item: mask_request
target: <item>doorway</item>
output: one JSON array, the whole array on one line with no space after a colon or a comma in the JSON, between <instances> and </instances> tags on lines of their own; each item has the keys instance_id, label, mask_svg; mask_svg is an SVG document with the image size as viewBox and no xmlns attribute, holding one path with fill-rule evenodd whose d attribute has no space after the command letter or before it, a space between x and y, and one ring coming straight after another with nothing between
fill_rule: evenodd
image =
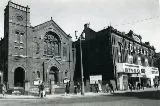
<instances>
[{"instance_id":1,"label":"doorway","mask_svg":"<svg viewBox=\"0 0 160 106\"><path fill-rule=\"evenodd\" d=\"M53 66L52 66L49 73L49 78L52 82L53 80L55 84L58 84L59 80L59 71L57 67Z\"/></svg>"},{"instance_id":2,"label":"doorway","mask_svg":"<svg viewBox=\"0 0 160 106\"><path fill-rule=\"evenodd\" d=\"M17 87L24 87L25 73L24 69L20 67L19 67L15 69L14 76L14 86Z\"/></svg>"}]
</instances>

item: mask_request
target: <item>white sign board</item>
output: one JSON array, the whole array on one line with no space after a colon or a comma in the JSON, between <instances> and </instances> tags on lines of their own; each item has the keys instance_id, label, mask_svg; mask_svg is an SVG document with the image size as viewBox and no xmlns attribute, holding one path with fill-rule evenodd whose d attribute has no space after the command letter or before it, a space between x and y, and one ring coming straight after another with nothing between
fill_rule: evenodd
<instances>
[{"instance_id":1,"label":"white sign board","mask_svg":"<svg viewBox=\"0 0 160 106\"><path fill-rule=\"evenodd\" d=\"M142 66L133 64L123 63L117 63L116 65L117 73L121 72L128 73L141 73L141 67Z\"/></svg>"},{"instance_id":2,"label":"white sign board","mask_svg":"<svg viewBox=\"0 0 160 106\"><path fill-rule=\"evenodd\" d=\"M90 84L95 84L96 83L97 85L99 80L102 81L102 75L94 75L90 76Z\"/></svg>"},{"instance_id":3,"label":"white sign board","mask_svg":"<svg viewBox=\"0 0 160 106\"><path fill-rule=\"evenodd\" d=\"M34 79L33 84L36 86L40 85L42 81L40 80L35 80Z\"/></svg>"}]
</instances>

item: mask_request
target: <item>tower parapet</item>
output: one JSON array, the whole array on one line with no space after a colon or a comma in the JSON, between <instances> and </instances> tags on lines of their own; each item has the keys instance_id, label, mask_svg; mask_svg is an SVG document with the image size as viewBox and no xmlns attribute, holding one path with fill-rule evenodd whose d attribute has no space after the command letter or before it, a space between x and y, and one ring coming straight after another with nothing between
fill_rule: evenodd
<instances>
[{"instance_id":1,"label":"tower parapet","mask_svg":"<svg viewBox=\"0 0 160 106\"><path fill-rule=\"evenodd\" d=\"M14 3L11 1L9 1L8 4L9 7L15 8L22 11L29 12L30 12L30 9L27 4L26 8L25 6L22 6L18 4Z\"/></svg>"}]
</instances>

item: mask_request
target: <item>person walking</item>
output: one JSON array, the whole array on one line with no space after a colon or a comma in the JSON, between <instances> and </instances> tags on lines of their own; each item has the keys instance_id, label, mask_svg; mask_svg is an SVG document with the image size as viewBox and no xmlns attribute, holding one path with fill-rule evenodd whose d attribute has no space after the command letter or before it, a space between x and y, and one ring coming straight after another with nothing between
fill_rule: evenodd
<instances>
[{"instance_id":1,"label":"person walking","mask_svg":"<svg viewBox=\"0 0 160 106\"><path fill-rule=\"evenodd\" d=\"M69 94L70 90L70 85L68 81L66 84L65 91L65 95L68 94Z\"/></svg>"},{"instance_id":2,"label":"person walking","mask_svg":"<svg viewBox=\"0 0 160 106\"><path fill-rule=\"evenodd\" d=\"M105 90L108 94L110 90L109 84L107 83L106 83L106 90Z\"/></svg>"},{"instance_id":3,"label":"person walking","mask_svg":"<svg viewBox=\"0 0 160 106\"><path fill-rule=\"evenodd\" d=\"M98 79L98 92L102 92L102 89L100 81Z\"/></svg>"},{"instance_id":4,"label":"person walking","mask_svg":"<svg viewBox=\"0 0 160 106\"><path fill-rule=\"evenodd\" d=\"M39 89L40 97L43 98L45 94L44 87L44 83L43 82L39 85Z\"/></svg>"},{"instance_id":5,"label":"person walking","mask_svg":"<svg viewBox=\"0 0 160 106\"><path fill-rule=\"evenodd\" d=\"M77 85L74 85L74 94L77 94Z\"/></svg>"},{"instance_id":6,"label":"person walking","mask_svg":"<svg viewBox=\"0 0 160 106\"><path fill-rule=\"evenodd\" d=\"M96 80L94 85L96 93L98 93L99 89L98 88L98 83L97 85Z\"/></svg>"},{"instance_id":7,"label":"person walking","mask_svg":"<svg viewBox=\"0 0 160 106\"><path fill-rule=\"evenodd\" d=\"M144 84L145 83L141 82L141 89L145 90L144 89Z\"/></svg>"},{"instance_id":8,"label":"person walking","mask_svg":"<svg viewBox=\"0 0 160 106\"><path fill-rule=\"evenodd\" d=\"M81 87L79 82L77 82L77 93L80 93Z\"/></svg>"},{"instance_id":9,"label":"person walking","mask_svg":"<svg viewBox=\"0 0 160 106\"><path fill-rule=\"evenodd\" d=\"M132 92L132 84L130 82L129 85L128 85L131 92Z\"/></svg>"},{"instance_id":10,"label":"person walking","mask_svg":"<svg viewBox=\"0 0 160 106\"><path fill-rule=\"evenodd\" d=\"M140 85L141 85L139 81L137 84L137 90L140 90Z\"/></svg>"},{"instance_id":11,"label":"person walking","mask_svg":"<svg viewBox=\"0 0 160 106\"><path fill-rule=\"evenodd\" d=\"M112 93L113 92L114 94L114 89L112 84L110 82L109 86L111 90L110 92Z\"/></svg>"},{"instance_id":12,"label":"person walking","mask_svg":"<svg viewBox=\"0 0 160 106\"><path fill-rule=\"evenodd\" d=\"M154 87L155 85L155 89L158 89L158 82L155 82Z\"/></svg>"},{"instance_id":13,"label":"person walking","mask_svg":"<svg viewBox=\"0 0 160 106\"><path fill-rule=\"evenodd\" d=\"M2 93L3 97L7 96L5 94L7 90L6 91L6 87L4 83L2 85Z\"/></svg>"}]
</instances>

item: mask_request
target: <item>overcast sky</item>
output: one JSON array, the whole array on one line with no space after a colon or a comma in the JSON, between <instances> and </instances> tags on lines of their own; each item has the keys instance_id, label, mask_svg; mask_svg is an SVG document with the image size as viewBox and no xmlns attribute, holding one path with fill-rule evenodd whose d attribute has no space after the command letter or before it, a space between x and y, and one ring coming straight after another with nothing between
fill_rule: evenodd
<instances>
[{"instance_id":1,"label":"overcast sky","mask_svg":"<svg viewBox=\"0 0 160 106\"><path fill-rule=\"evenodd\" d=\"M143 42L148 40L151 44L155 46L157 52L160 52L160 17L156 17L160 15L159 0L11 0L14 2L25 6L29 6L31 11L30 12L31 25L34 26L42 23L46 21L50 20L51 16L53 19L66 33L71 35L74 41L74 31L77 30L79 35L82 31L85 23L90 23L90 28L91 28L96 31L98 31L109 25L111 25L115 28L122 32L126 32L127 34L130 29L132 30L137 34L141 35L142 37ZM0 34L1 38L3 36L4 26L4 9L7 4L8 0L0 0ZM145 20L143 19L149 19L147 20L143 21Z\"/></svg>"}]
</instances>

